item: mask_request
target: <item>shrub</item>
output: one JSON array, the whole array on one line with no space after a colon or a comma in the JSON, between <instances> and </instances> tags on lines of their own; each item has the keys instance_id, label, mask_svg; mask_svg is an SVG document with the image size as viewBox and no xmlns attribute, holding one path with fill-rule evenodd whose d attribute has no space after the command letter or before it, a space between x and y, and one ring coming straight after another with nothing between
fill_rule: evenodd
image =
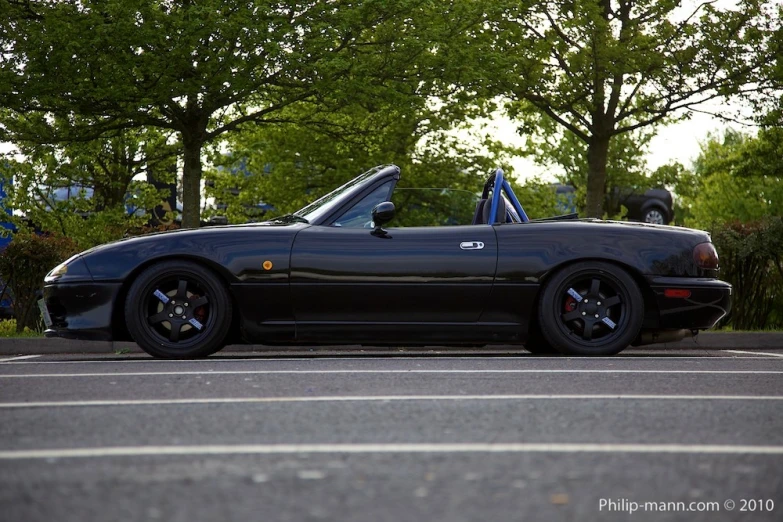
<instances>
[{"instance_id":1,"label":"shrub","mask_svg":"<svg viewBox=\"0 0 783 522\"><path fill-rule=\"evenodd\" d=\"M69 238L51 235L37 235L23 229L15 235L11 242L0 255L0 276L8 285L14 297L13 302L16 319L16 329L20 334L27 327L34 330L40 330L40 314L38 313L37 302L43 289L44 277L54 267L78 251L75 242Z\"/></svg>"},{"instance_id":2,"label":"shrub","mask_svg":"<svg viewBox=\"0 0 783 522\"><path fill-rule=\"evenodd\" d=\"M713 230L712 237L720 256L721 278L733 285L732 311L723 324L730 324L734 330L749 330L778 328L783 327L783 217L773 217L747 223L737 222L727 223Z\"/></svg>"},{"instance_id":3,"label":"shrub","mask_svg":"<svg viewBox=\"0 0 783 522\"><path fill-rule=\"evenodd\" d=\"M0 320L0 338L15 337L21 336L26 337L33 337L41 335L29 328L25 327L22 332L17 332L17 323L15 319L10 319L6 320Z\"/></svg>"}]
</instances>

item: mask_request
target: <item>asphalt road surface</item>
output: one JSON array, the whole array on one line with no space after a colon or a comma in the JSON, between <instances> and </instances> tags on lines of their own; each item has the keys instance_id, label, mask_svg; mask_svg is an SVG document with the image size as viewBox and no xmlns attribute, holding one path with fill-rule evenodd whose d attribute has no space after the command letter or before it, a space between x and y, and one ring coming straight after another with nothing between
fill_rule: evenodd
<instances>
[{"instance_id":1,"label":"asphalt road surface","mask_svg":"<svg viewBox=\"0 0 783 522\"><path fill-rule=\"evenodd\" d=\"M592 359L535 357L525 353L463 356L356 355L267 357L261 354L224 354L201 361L156 361L142 355L0 357L0 521L190 521L194 520L465 521L490 522L541 520L715 520L782 521L783 512L783 351L744 350L676 352L630 350L617 357Z\"/></svg>"}]
</instances>

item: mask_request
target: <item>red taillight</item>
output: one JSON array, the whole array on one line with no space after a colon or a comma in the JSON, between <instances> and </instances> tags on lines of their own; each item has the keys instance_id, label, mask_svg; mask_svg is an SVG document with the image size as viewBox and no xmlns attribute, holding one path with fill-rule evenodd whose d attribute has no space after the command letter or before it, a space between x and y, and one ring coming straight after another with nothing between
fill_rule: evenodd
<instances>
[{"instance_id":1,"label":"red taillight","mask_svg":"<svg viewBox=\"0 0 783 522\"><path fill-rule=\"evenodd\" d=\"M691 296L691 291L686 289L665 289L664 292L665 297L670 298L687 298Z\"/></svg>"},{"instance_id":2,"label":"red taillight","mask_svg":"<svg viewBox=\"0 0 783 522\"><path fill-rule=\"evenodd\" d=\"M698 245L694 248L693 257L696 264L699 268L706 269L718 269L719 265L718 255L712 243L706 242Z\"/></svg>"}]
</instances>

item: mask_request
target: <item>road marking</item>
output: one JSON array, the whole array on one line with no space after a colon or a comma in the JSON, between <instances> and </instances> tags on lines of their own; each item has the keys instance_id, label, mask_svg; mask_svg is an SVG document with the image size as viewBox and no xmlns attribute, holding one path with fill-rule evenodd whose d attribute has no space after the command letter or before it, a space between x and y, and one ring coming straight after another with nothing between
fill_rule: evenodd
<instances>
[{"instance_id":1,"label":"road marking","mask_svg":"<svg viewBox=\"0 0 783 522\"><path fill-rule=\"evenodd\" d=\"M530 400L702 400L757 401L783 401L783 396L728 395L724 396L708 395L617 395L607 394L585 395L570 394L550 395L529 395L517 394L515 395L401 395L379 396L334 396L222 398L158 399L63 401L19 402L0 403L0 409L70 407L123 406L172 405L233 404L276 403L343 402L389 402L412 401L463 401L474 400L479 401Z\"/></svg>"},{"instance_id":2,"label":"road marking","mask_svg":"<svg viewBox=\"0 0 783 522\"><path fill-rule=\"evenodd\" d=\"M2 359L0 359L0 363L13 361L17 361L36 358L41 357L41 355L27 355L23 356L20 356Z\"/></svg>"},{"instance_id":3,"label":"road marking","mask_svg":"<svg viewBox=\"0 0 783 522\"><path fill-rule=\"evenodd\" d=\"M156 446L139 446L18 450L0 451L0 460L35 459L79 458L202 455L261 455L342 453L347 454L430 453L587 453L688 454L732 454L783 455L783 446L712 445L660 444L611 444L589 443L401 443L395 444L264 444L242 445Z\"/></svg>"},{"instance_id":4,"label":"road marking","mask_svg":"<svg viewBox=\"0 0 783 522\"><path fill-rule=\"evenodd\" d=\"M783 354L763 352L742 351L738 350L724 350L724 351L729 353L744 354L761 355L775 357L783 357Z\"/></svg>"},{"instance_id":5,"label":"road marking","mask_svg":"<svg viewBox=\"0 0 783 522\"><path fill-rule=\"evenodd\" d=\"M436 354L427 354L420 356L408 356L378 355L368 354L364 356L343 357L332 355L304 355L300 357L278 357L267 355L261 355L250 358L211 358L187 360L158 360L150 358L142 358L123 360L87 360L23 361L10 363L9 365L38 364L42 365L73 364L108 364L145 363L157 365L172 364L179 365L195 363L280 362L304 362L311 363L323 361L405 361L412 360L421 361L425 360L442 361L457 360L461 361L480 360L493 361L497 360L530 361L551 361L564 362L606 360L625 361L670 360L730 360L738 359L726 356L645 356L641 355L627 356L622 355L602 357L597 356L583 357L546 357L534 356L527 354L523 356L495 356L491 355L451 356ZM767 357L742 357L743 360L763 360ZM776 356L777 354L758 352L763 354Z\"/></svg>"},{"instance_id":6,"label":"road marking","mask_svg":"<svg viewBox=\"0 0 783 522\"><path fill-rule=\"evenodd\" d=\"M771 370L646 370L596 369L444 369L367 370L361 369L346 369L330 370L248 370L226 371L182 371L136 372L89 373L37 374L14 374L0 375L0 379L37 378L109 377L142 376L228 375L267 375L274 374L287 375L294 374L298 375L305 374L738 374L754 375L769 374L783 374L783 371Z\"/></svg>"}]
</instances>

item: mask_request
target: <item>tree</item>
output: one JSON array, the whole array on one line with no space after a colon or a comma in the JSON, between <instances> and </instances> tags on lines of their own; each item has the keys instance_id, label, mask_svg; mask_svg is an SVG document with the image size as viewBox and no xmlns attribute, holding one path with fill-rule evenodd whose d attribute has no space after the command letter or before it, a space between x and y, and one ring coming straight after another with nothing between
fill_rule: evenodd
<instances>
[{"instance_id":1,"label":"tree","mask_svg":"<svg viewBox=\"0 0 783 522\"><path fill-rule=\"evenodd\" d=\"M133 180L152 171L157 178L172 176L178 145L168 143L168 136L153 129L125 129L88 142L74 142L59 144L16 142L17 151L0 156L0 177L14 182L6 184L8 194L6 204L22 215L11 218L20 226L30 223L44 231L57 233L74 239L83 249L121 237L130 229L142 226L149 221L148 211L158 204L165 196L145 181ZM39 121L39 127L43 135L52 128L70 123ZM23 155L23 159L17 159L18 152Z\"/></svg>"},{"instance_id":2,"label":"tree","mask_svg":"<svg viewBox=\"0 0 783 522\"><path fill-rule=\"evenodd\" d=\"M497 39L488 51L494 81L489 89L515 102L528 104L566 129L584 143L587 149L587 211L590 216L602 216L609 153L612 143L617 137L697 109L705 101L768 87L769 37L779 25L780 15L773 2L761 0L741 0L732 8L720 8L709 2L684 5L674 0L579 0L568 2L532 0L506 2L499 17L490 22Z\"/></svg>"},{"instance_id":3,"label":"tree","mask_svg":"<svg viewBox=\"0 0 783 522\"><path fill-rule=\"evenodd\" d=\"M28 1L0 0L0 9L6 17L0 28L0 45L4 57L0 69L0 105L21 116L30 114L90 117L90 122L51 138L61 141L91 139L115 129L144 126L176 131L182 144L183 185L183 227L198 227L203 150L222 136L247 124L276 124L289 122L289 106L328 95L337 103L401 80L418 80L419 85L426 85L420 69L407 73L404 64L428 56L428 39L421 37L433 20L460 14L421 0L338 2L297 1L285 3L269 0L250 2L235 0L50 0ZM33 139L22 118L1 121L6 139ZM460 33L441 24L442 31L432 31L435 36ZM477 20L460 16L457 23L474 24ZM414 16L422 25L411 23Z\"/></svg>"},{"instance_id":4,"label":"tree","mask_svg":"<svg viewBox=\"0 0 783 522\"><path fill-rule=\"evenodd\" d=\"M693 191L685 200L691 218L686 221L687 225L708 229L717 224L728 222L749 223L766 217L779 216L783 207L783 165L779 151L783 149L783 133L780 128L761 129L756 136L750 136L731 129L725 131L723 135L711 135L701 146L701 152L694 164L693 175L697 182L698 189Z\"/></svg>"},{"instance_id":5,"label":"tree","mask_svg":"<svg viewBox=\"0 0 783 522\"><path fill-rule=\"evenodd\" d=\"M574 134L566 130L554 120L525 104L528 110L519 110L512 106L508 110L515 119L524 122L520 130L526 140L525 151L536 163L553 168L557 180L561 183L571 185L579 189L586 189L588 176L588 145ZM607 155L606 187L626 187L645 188L649 187L648 171L644 157L648 152L647 147L654 134L648 129L642 128L615 137L611 142Z\"/></svg>"},{"instance_id":6,"label":"tree","mask_svg":"<svg viewBox=\"0 0 783 522\"><path fill-rule=\"evenodd\" d=\"M80 118L56 119L50 122L41 117L35 124L29 116L25 118L24 126L39 137L33 141L16 140L14 153L4 153L6 166L0 169L6 171L7 176L14 176L18 183L27 184L29 191L42 196L39 186L54 187L65 187L73 185L88 187L94 190L93 201L95 210L124 205L130 183L133 178L152 170L159 171L170 170L179 150L179 144L172 138L173 132L164 133L154 128L121 129L92 140L58 143L40 143L48 136L55 136L82 122ZM14 160L21 155L25 161ZM6 115L6 122L14 116Z\"/></svg>"},{"instance_id":7,"label":"tree","mask_svg":"<svg viewBox=\"0 0 783 522\"><path fill-rule=\"evenodd\" d=\"M277 213L293 212L371 167L386 163L395 163L403 172L400 188L444 187L478 193L491 168L506 161L509 151L490 139L473 139L469 145L454 134L455 107L434 106L422 97L411 96L408 104L356 101L337 110L319 113L319 125L312 125L313 118L309 116L307 124L291 123L274 126L250 126L230 139L228 145L230 153L214 162L224 166L206 174L215 187L209 191L220 201L228 203L227 213L231 222L241 222L250 217L243 210L243 206L257 204L261 200L275 208ZM285 112L303 109L291 107Z\"/></svg>"}]
</instances>

